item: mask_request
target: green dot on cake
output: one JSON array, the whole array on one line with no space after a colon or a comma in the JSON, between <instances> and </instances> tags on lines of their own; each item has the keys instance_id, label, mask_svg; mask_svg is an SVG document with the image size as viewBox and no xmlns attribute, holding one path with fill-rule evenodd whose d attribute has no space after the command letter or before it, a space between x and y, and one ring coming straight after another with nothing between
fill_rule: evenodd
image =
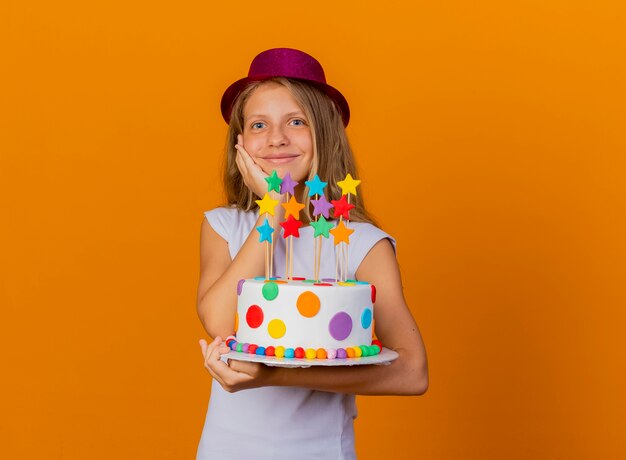
<instances>
[{"instance_id":1,"label":"green dot on cake","mask_svg":"<svg viewBox=\"0 0 626 460\"><path fill-rule=\"evenodd\" d=\"M269 283L265 283L262 289L262 293L265 299L268 300L274 300L278 295L278 290L279 292L278 286L276 283L272 282L267 282Z\"/></svg>"}]
</instances>

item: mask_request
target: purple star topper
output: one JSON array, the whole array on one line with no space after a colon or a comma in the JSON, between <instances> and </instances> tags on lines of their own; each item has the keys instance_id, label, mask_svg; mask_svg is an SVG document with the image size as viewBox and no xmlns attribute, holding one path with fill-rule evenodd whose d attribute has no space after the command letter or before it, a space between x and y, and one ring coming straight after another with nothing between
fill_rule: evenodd
<instances>
[{"instance_id":1,"label":"purple star topper","mask_svg":"<svg viewBox=\"0 0 626 460\"><path fill-rule=\"evenodd\" d=\"M294 189L294 187L298 185L298 182L294 181L291 177L289 172L284 177L280 187L280 194L289 193L293 196L295 194Z\"/></svg>"},{"instance_id":2,"label":"purple star topper","mask_svg":"<svg viewBox=\"0 0 626 460\"><path fill-rule=\"evenodd\" d=\"M326 218L329 218L329 210L334 206L330 203L329 203L323 194L319 199L315 200L316 199L310 200L314 207L313 216L317 216L321 214Z\"/></svg>"}]
</instances>

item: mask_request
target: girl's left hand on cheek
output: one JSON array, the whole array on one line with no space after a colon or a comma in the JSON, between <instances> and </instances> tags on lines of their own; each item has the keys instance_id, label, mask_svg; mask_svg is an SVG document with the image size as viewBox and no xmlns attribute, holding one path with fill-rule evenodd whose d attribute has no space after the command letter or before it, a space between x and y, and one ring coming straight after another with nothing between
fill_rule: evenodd
<instances>
[{"instance_id":1,"label":"girl's left hand on cheek","mask_svg":"<svg viewBox=\"0 0 626 460\"><path fill-rule=\"evenodd\" d=\"M232 393L238 391L246 389L259 387L268 385L272 370L263 364L231 360L226 363L220 359L221 355L232 351L223 344L220 337L217 337L210 345L204 340L200 340L200 344L204 358L204 365L214 379L215 378L225 390Z\"/></svg>"},{"instance_id":2,"label":"girl's left hand on cheek","mask_svg":"<svg viewBox=\"0 0 626 460\"><path fill-rule=\"evenodd\" d=\"M238 153L235 159L238 168L247 187L256 195L261 199L267 191L267 183L265 180L268 176L245 149L243 145L243 137L240 133L238 136L238 142L235 146ZM279 195L272 191L269 195L276 200Z\"/></svg>"}]
</instances>

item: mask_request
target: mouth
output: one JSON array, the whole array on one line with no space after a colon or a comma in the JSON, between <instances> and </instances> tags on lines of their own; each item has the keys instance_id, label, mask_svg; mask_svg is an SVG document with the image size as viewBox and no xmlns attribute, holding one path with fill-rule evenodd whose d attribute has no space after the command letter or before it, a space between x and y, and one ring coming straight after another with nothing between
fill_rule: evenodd
<instances>
[{"instance_id":1,"label":"mouth","mask_svg":"<svg viewBox=\"0 0 626 460\"><path fill-rule=\"evenodd\" d=\"M276 154L278 155L273 155L265 157L263 159L268 162L272 164L276 164L276 165L288 163L299 157L299 155L295 154Z\"/></svg>"}]
</instances>

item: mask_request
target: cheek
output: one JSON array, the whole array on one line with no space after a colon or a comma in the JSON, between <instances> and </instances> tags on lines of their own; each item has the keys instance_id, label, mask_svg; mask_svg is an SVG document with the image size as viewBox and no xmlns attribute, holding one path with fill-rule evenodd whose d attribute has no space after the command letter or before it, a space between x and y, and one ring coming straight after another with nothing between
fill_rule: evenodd
<instances>
[{"instance_id":1,"label":"cheek","mask_svg":"<svg viewBox=\"0 0 626 460\"><path fill-rule=\"evenodd\" d=\"M257 157L261 149L264 144L261 140L256 137L246 136L244 134L243 142L244 148L251 156Z\"/></svg>"}]
</instances>

